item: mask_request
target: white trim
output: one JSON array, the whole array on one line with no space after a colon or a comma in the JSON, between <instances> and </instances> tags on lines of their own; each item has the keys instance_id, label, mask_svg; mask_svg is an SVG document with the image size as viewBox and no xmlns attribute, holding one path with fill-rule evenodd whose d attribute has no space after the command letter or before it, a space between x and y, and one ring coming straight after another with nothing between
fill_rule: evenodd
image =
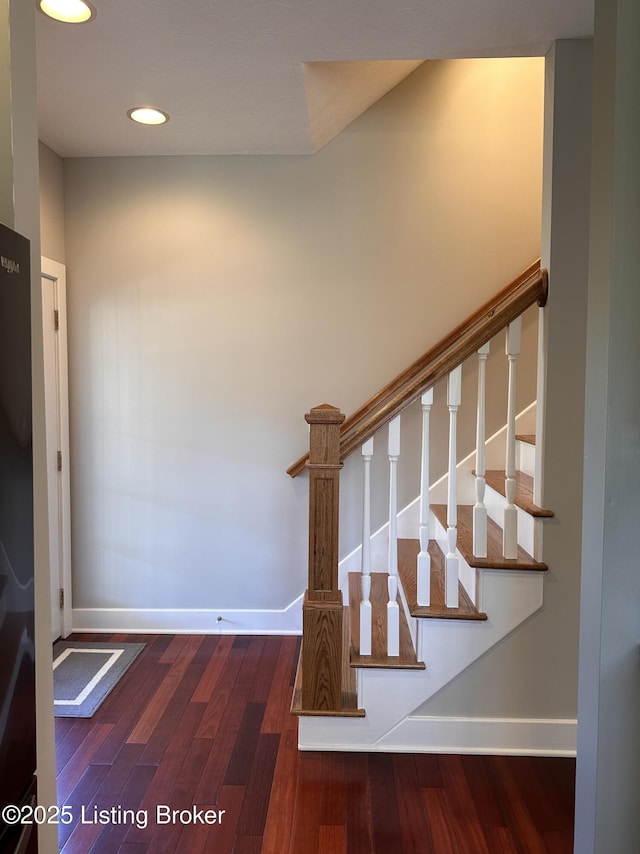
<instances>
[{"instance_id":1,"label":"white trim","mask_svg":"<svg viewBox=\"0 0 640 854\"><path fill-rule=\"evenodd\" d=\"M533 501L539 506L543 506L543 490L546 400L547 366L548 347L547 340L547 314L544 306L540 306L538 312L538 347L537 370L537 399L540 403L536 408L536 418L535 433L536 437L535 452L534 489Z\"/></svg>"},{"instance_id":2,"label":"white trim","mask_svg":"<svg viewBox=\"0 0 640 854\"><path fill-rule=\"evenodd\" d=\"M302 594L283 610L207 609L143 609L121 608L77 608L73 610L73 632L174 633L236 634L240 635L257 634L298 635L302 633Z\"/></svg>"},{"instance_id":3,"label":"white trim","mask_svg":"<svg viewBox=\"0 0 640 854\"><path fill-rule=\"evenodd\" d=\"M384 738L366 748L368 752L395 752L516 755L568 757L576 756L577 719L481 718L455 718L416 716L408 716ZM307 740L299 749L304 750L317 750L362 751L362 745L341 743L334 745L325 741L317 744Z\"/></svg>"},{"instance_id":4,"label":"white trim","mask_svg":"<svg viewBox=\"0 0 640 854\"><path fill-rule=\"evenodd\" d=\"M47 456L47 469L51 476L55 471L58 482L54 485L59 491L59 518L49 518L49 528L55 525L59 530L61 553L61 578L56 587L61 583L64 593L64 604L61 615L61 637L66 638L72 631L72 589L70 494L70 456L69 433L68 349L66 291L66 267L54 260L41 256L40 289L44 277L56 284L59 325L57 333L58 372L57 377L59 401L59 441L63 464L62 471L58 474L56 461ZM47 437L47 455L55 450L50 446L50 437ZM43 323L52 324L53 318L43 318ZM45 394L57 390L46 387ZM48 376L45 370L45 383ZM48 488L54 488L53 482ZM52 545L50 541L49 546L51 551Z\"/></svg>"}]
</instances>

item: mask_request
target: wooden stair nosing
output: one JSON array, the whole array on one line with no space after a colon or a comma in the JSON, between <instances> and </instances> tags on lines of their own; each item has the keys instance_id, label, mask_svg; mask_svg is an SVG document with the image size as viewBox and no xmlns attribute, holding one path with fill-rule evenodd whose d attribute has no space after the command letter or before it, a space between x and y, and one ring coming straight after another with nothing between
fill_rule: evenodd
<instances>
[{"instance_id":1,"label":"wooden stair nosing","mask_svg":"<svg viewBox=\"0 0 640 854\"><path fill-rule=\"evenodd\" d=\"M530 515L539 518L550 518L554 516L554 511L540 507L533 502L533 478L529 475L520 471L516 471L516 489L515 504ZM505 474L504 470L486 470L485 477L486 484L505 497ZM475 469L472 473L475 475Z\"/></svg>"},{"instance_id":2,"label":"wooden stair nosing","mask_svg":"<svg viewBox=\"0 0 640 854\"><path fill-rule=\"evenodd\" d=\"M536 438L535 434L516 434L516 439L525 443L535 446L536 442Z\"/></svg>"},{"instance_id":3,"label":"wooden stair nosing","mask_svg":"<svg viewBox=\"0 0 640 854\"><path fill-rule=\"evenodd\" d=\"M302 660L304 648L304 639L298 661L290 713L297 716L336 717L365 717L365 710L358 707L357 696L356 673L350 666L349 657L349 645L346 641L349 637L349 609L346 605L343 610L343 642L342 665L342 708L338 710L305 710L302 706Z\"/></svg>"},{"instance_id":4,"label":"wooden stair nosing","mask_svg":"<svg viewBox=\"0 0 640 854\"><path fill-rule=\"evenodd\" d=\"M348 573L351 635L350 662L352 668L381 668L411 670L425 670L425 662L418 661L399 593L397 598L400 614L400 656L388 656L386 649L386 635L388 590L387 585L388 573L371 573L372 635L372 654L367 657L359 654L360 603L362 598L361 573Z\"/></svg>"},{"instance_id":5,"label":"wooden stair nosing","mask_svg":"<svg viewBox=\"0 0 640 854\"><path fill-rule=\"evenodd\" d=\"M487 518L487 558L480 558L473 555L473 508L468 505L458 505L457 510L458 521L457 530L457 548L470 566L480 569L499 569L545 571L549 568L546 563L537 561L520 546L518 546L518 557L514 559L507 559L502 556L502 529L491 519ZM430 509L446 530L447 524L447 505L433 504Z\"/></svg>"},{"instance_id":6,"label":"wooden stair nosing","mask_svg":"<svg viewBox=\"0 0 640 854\"><path fill-rule=\"evenodd\" d=\"M412 616L417 618L448 619L480 621L487 621L487 615L477 609L463 586L459 581L459 607L449 609L445 604L445 558L436 540L430 540L428 549L431 560L431 581L430 606L419 605L417 601L417 556L420 550L419 539L403 539L398 541L399 572Z\"/></svg>"}]
</instances>

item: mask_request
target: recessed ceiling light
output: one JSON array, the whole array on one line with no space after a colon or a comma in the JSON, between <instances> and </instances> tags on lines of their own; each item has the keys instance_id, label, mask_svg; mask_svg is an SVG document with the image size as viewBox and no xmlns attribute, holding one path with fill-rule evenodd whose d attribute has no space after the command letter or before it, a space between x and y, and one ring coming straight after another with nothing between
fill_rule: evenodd
<instances>
[{"instance_id":1,"label":"recessed ceiling light","mask_svg":"<svg viewBox=\"0 0 640 854\"><path fill-rule=\"evenodd\" d=\"M42 12L48 16L58 21L76 24L87 22L95 16L95 11L91 5L83 0L39 0L39 7Z\"/></svg>"},{"instance_id":2,"label":"recessed ceiling light","mask_svg":"<svg viewBox=\"0 0 640 854\"><path fill-rule=\"evenodd\" d=\"M128 110L127 114L133 121L147 125L160 125L165 123L169 120L169 116L165 111L150 107L138 107Z\"/></svg>"}]
</instances>

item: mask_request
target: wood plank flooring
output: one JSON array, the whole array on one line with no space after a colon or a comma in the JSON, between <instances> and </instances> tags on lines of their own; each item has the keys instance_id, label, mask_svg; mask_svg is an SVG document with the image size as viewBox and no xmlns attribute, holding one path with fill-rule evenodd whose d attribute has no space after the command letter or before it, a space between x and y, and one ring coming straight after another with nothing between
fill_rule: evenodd
<instances>
[{"instance_id":1,"label":"wood plank flooring","mask_svg":"<svg viewBox=\"0 0 640 854\"><path fill-rule=\"evenodd\" d=\"M575 763L572 759L409 754L298 753L296 717L289 714L299 643L296 637L75 635L74 640L145 641L146 648L92 720L56 718L59 802L70 806L74 822L59 829L62 854L209 854L388 854L392 852L468 854L501 852L571 854ZM183 812L181 821L163 823L164 813L157 814L159 804ZM216 817L215 825L189 820L195 807Z\"/></svg>"}]
</instances>

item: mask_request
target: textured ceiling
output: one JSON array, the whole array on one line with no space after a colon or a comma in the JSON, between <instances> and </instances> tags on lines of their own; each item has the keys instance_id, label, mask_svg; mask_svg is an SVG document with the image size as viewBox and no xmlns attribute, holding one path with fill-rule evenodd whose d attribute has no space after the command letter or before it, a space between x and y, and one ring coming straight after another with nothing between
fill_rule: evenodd
<instances>
[{"instance_id":1,"label":"textured ceiling","mask_svg":"<svg viewBox=\"0 0 640 854\"><path fill-rule=\"evenodd\" d=\"M541 55L554 39L588 36L593 31L593 0L306 0L92 0L98 14L93 22L77 26L63 25L37 13L40 138L62 156L97 156L157 154L309 154L317 150L427 58ZM171 122L158 128L136 126L125 116L128 108L139 105L154 105L170 113Z\"/></svg>"}]
</instances>

